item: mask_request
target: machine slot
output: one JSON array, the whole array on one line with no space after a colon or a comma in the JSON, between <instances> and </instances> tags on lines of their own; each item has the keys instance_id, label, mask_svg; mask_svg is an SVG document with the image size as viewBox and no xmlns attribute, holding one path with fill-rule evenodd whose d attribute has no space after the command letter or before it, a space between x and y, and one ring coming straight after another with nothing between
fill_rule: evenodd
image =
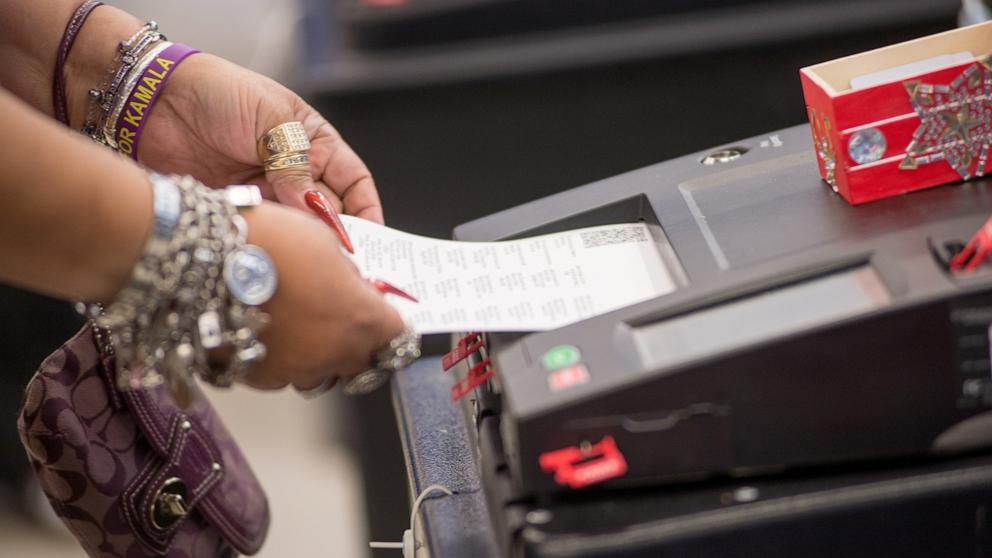
<instances>
[{"instance_id":1,"label":"machine slot","mask_svg":"<svg viewBox=\"0 0 992 558\"><path fill-rule=\"evenodd\" d=\"M664 230L652 205L644 194L635 196L604 205L551 222L506 238L507 239L517 239L565 231L578 228L624 223L644 222L648 227L653 240L672 279L678 287L685 287L688 283L686 272Z\"/></svg>"},{"instance_id":2,"label":"machine slot","mask_svg":"<svg viewBox=\"0 0 992 558\"><path fill-rule=\"evenodd\" d=\"M516 239L566 231L572 229L620 223L631 223L641 221L651 225L660 226L658 218L646 195L640 194L635 196L596 207L555 221L551 221L540 226L526 230L505 239Z\"/></svg>"},{"instance_id":3,"label":"machine slot","mask_svg":"<svg viewBox=\"0 0 992 558\"><path fill-rule=\"evenodd\" d=\"M799 332L860 315L889 305L891 297L883 282L872 266L864 265L744 297L681 316L644 325L633 330L634 343L646 366L656 368L694 360L717 351L735 350L782 335Z\"/></svg>"}]
</instances>

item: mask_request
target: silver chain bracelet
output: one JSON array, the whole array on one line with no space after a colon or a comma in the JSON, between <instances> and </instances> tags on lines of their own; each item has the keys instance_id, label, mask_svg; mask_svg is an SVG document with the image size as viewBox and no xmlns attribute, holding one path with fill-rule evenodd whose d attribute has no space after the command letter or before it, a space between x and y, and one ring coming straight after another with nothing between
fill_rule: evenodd
<instances>
[{"instance_id":1,"label":"silver chain bracelet","mask_svg":"<svg viewBox=\"0 0 992 558\"><path fill-rule=\"evenodd\" d=\"M97 326L107 329L119 361L118 382L122 389L133 389L166 383L177 402L182 405L189 399L189 387L194 373L213 385L227 386L244 379L252 365L265 357L265 348L257 334L269 324L269 317L257 307L271 299L277 283L274 265L262 248L247 244L247 226L237 208L261 204L261 196L256 186L232 186L220 191L211 190L190 177L149 174L154 192L154 225L142 255L132 272L131 281L105 309L94 305L89 311ZM210 358L209 352L221 348L230 349L231 356L223 365Z\"/></svg>"}]
</instances>

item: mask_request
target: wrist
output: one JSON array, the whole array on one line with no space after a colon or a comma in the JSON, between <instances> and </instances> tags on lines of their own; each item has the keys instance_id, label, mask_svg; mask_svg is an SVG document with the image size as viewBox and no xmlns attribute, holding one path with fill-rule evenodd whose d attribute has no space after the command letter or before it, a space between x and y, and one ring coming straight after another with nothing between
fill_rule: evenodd
<instances>
[{"instance_id":1,"label":"wrist","mask_svg":"<svg viewBox=\"0 0 992 558\"><path fill-rule=\"evenodd\" d=\"M114 7L105 5L94 11L80 32L71 54L66 62L65 71L66 95L70 127L77 130L82 128L89 103L88 92L91 88L98 86L112 63L120 43L134 34L142 25L141 21L127 13Z\"/></svg>"},{"instance_id":2,"label":"wrist","mask_svg":"<svg viewBox=\"0 0 992 558\"><path fill-rule=\"evenodd\" d=\"M99 253L87 252L79 263L80 267L91 267L95 273L92 284L73 298L105 302L111 300L127 285L136 262L141 258L146 239L153 227L154 221L151 187L147 174L136 166L121 165L120 173L122 181L133 187L113 193L98 191L94 193L92 218L105 229L104 234L116 239L112 247L105 241L94 239L85 245L98 247Z\"/></svg>"}]
</instances>

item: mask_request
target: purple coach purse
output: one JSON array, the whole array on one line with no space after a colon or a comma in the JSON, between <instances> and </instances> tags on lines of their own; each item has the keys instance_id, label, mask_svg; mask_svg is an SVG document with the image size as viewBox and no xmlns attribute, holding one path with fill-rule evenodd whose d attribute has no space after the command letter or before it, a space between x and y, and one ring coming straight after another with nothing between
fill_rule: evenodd
<instances>
[{"instance_id":1,"label":"purple coach purse","mask_svg":"<svg viewBox=\"0 0 992 558\"><path fill-rule=\"evenodd\" d=\"M28 386L18 422L19 434L46 496L56 512L91 557L122 557L163 556L173 558L226 557L256 553L262 545L269 523L268 503L263 491L240 450L203 394L194 385L191 404L185 409L177 408L164 386L149 389L121 391L116 388L113 349L100 330L89 324L44 361Z\"/></svg>"}]
</instances>

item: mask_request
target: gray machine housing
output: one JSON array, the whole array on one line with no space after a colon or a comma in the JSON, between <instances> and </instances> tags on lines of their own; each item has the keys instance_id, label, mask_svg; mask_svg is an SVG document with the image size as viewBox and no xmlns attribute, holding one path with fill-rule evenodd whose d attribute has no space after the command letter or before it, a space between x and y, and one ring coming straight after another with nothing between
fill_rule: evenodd
<instances>
[{"instance_id":1,"label":"gray machine housing","mask_svg":"<svg viewBox=\"0 0 992 558\"><path fill-rule=\"evenodd\" d=\"M982 179L851 207L819 178L808 126L798 126L715 150L692 154L557 194L456 227L454 239L478 241L516 238L586 226L639 221L649 223L655 241L679 286L673 293L551 331L523 334L488 334L484 350L468 359L467 365L489 356L495 369L494 377L470 396L468 410L475 420L498 417L499 444L516 493L541 496L568 490L538 465L541 454L613 437L628 464L626 475L606 482L607 486L666 482L715 475L746 475L835 462L962 452L992 445L992 371L989 364L989 325L992 320L992 275L986 267L966 276L948 273L947 261L992 213L992 192ZM560 343L578 347L591 381L560 392L551 391L540 356Z\"/></svg>"}]
</instances>

